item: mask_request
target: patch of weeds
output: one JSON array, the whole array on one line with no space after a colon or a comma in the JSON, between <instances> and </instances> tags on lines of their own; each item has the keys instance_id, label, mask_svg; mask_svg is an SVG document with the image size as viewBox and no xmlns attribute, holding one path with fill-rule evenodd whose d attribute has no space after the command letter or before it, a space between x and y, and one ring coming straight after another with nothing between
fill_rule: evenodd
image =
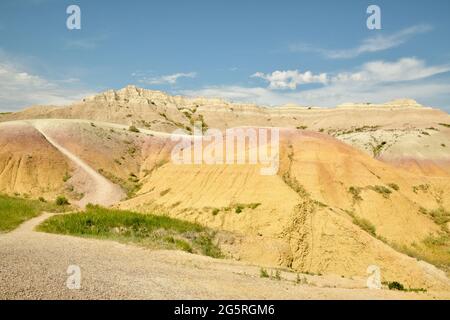
<instances>
[{"instance_id":1,"label":"patch of weeds","mask_svg":"<svg viewBox=\"0 0 450 320\"><path fill-rule=\"evenodd\" d=\"M220 211L220 209L216 208L215 207L212 211L212 213L215 217Z\"/></svg>"},{"instance_id":2,"label":"patch of weeds","mask_svg":"<svg viewBox=\"0 0 450 320\"><path fill-rule=\"evenodd\" d=\"M385 198L389 198L389 197L392 192L390 189L384 186L378 185L374 185L376 186L369 186L369 189L376 192L380 194Z\"/></svg>"},{"instance_id":3,"label":"patch of weeds","mask_svg":"<svg viewBox=\"0 0 450 320\"><path fill-rule=\"evenodd\" d=\"M260 268L260 277L263 278L268 278L270 277L269 274L266 269L262 268Z\"/></svg>"},{"instance_id":4,"label":"patch of weeds","mask_svg":"<svg viewBox=\"0 0 450 320\"><path fill-rule=\"evenodd\" d=\"M302 126L297 126L296 129L300 130L304 130L308 128L308 126L304 125L300 125Z\"/></svg>"},{"instance_id":5,"label":"patch of weeds","mask_svg":"<svg viewBox=\"0 0 450 320\"><path fill-rule=\"evenodd\" d=\"M392 282L388 282L388 286L389 290L392 290L405 291L405 287L400 282L394 281Z\"/></svg>"},{"instance_id":6,"label":"patch of weeds","mask_svg":"<svg viewBox=\"0 0 450 320\"><path fill-rule=\"evenodd\" d=\"M426 193L429 191L430 187L428 184L420 184L422 185L417 185L412 187L412 189L414 193L418 193L418 191L420 191Z\"/></svg>"},{"instance_id":7,"label":"patch of weeds","mask_svg":"<svg viewBox=\"0 0 450 320\"><path fill-rule=\"evenodd\" d=\"M353 199L354 202L358 202L363 200L363 199L360 194L361 194L361 192L362 188L358 187L351 186L350 188L349 186L348 192L352 195Z\"/></svg>"},{"instance_id":8,"label":"patch of weeds","mask_svg":"<svg viewBox=\"0 0 450 320\"><path fill-rule=\"evenodd\" d=\"M128 198L131 198L135 196L137 192L142 186L142 185L134 174L133 173L134 177L130 174L129 178L127 180L121 179L123 178L118 177L112 173L101 168L97 171L101 174L106 178L115 184L116 184L120 185L122 189L126 192Z\"/></svg>"},{"instance_id":9,"label":"patch of weeds","mask_svg":"<svg viewBox=\"0 0 450 320\"><path fill-rule=\"evenodd\" d=\"M66 172L63 177L63 182L67 182L71 177L71 175L67 172Z\"/></svg>"},{"instance_id":10,"label":"patch of weeds","mask_svg":"<svg viewBox=\"0 0 450 320\"><path fill-rule=\"evenodd\" d=\"M398 185L394 183L388 183L388 186L392 189L396 191L400 191L398 190L400 189Z\"/></svg>"}]
</instances>

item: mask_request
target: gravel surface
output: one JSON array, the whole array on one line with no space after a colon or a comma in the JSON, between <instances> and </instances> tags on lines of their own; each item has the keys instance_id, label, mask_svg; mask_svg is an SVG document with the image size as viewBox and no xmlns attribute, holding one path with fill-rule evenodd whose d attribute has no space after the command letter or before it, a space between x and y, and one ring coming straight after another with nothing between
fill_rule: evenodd
<instances>
[{"instance_id":1,"label":"gravel surface","mask_svg":"<svg viewBox=\"0 0 450 320\"><path fill-rule=\"evenodd\" d=\"M13 232L0 235L0 299L7 299L318 299L363 299L434 298L431 294L422 294L404 293L382 290L331 288L319 287L321 277L312 285L295 285L295 273L281 272L282 280L263 279L259 277L259 267L235 261L214 259L177 251L152 250L110 241L49 234L33 231L36 225L52 215L47 213L25 223ZM69 265L78 265L81 269L81 289L67 289L66 282L68 277L67 270Z\"/></svg>"}]
</instances>

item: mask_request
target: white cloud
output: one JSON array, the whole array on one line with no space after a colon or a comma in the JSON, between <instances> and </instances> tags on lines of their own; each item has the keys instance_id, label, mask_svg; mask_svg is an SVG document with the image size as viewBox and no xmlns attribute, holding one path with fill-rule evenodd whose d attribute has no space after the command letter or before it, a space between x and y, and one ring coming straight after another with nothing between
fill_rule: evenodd
<instances>
[{"instance_id":1,"label":"white cloud","mask_svg":"<svg viewBox=\"0 0 450 320\"><path fill-rule=\"evenodd\" d=\"M412 58L404 58L393 62L378 61L366 63L354 72L341 72L328 76L328 81L323 83L324 85L318 88L302 90L278 91L269 85L267 88L259 87L225 86L212 86L203 88L199 90L185 90L180 93L195 96L218 97L236 101L255 103L266 105L279 105L289 103L295 103L301 105L310 105L328 107L332 107L345 102L368 102L379 103L398 98L411 98L423 103L431 105L435 104L442 107L449 107L448 102L450 98L450 84L449 80L438 81L425 79L441 73L450 71L450 66L427 66L423 61Z\"/></svg>"},{"instance_id":2,"label":"white cloud","mask_svg":"<svg viewBox=\"0 0 450 320\"><path fill-rule=\"evenodd\" d=\"M0 92L0 110L7 111L13 111L25 107L38 104L53 105L62 105L79 100L86 96L93 95L92 91L71 87L69 86L75 82L75 79L68 79L56 81L50 81L38 75L33 74L10 62L0 60Z\"/></svg>"},{"instance_id":3,"label":"white cloud","mask_svg":"<svg viewBox=\"0 0 450 320\"><path fill-rule=\"evenodd\" d=\"M168 84L172 85L177 83L176 82L181 78L193 78L197 77L195 72L191 72L187 73L178 73L167 75L160 76L156 77L143 77L137 81L141 83L153 85L160 84ZM133 72L132 76L137 76L138 74Z\"/></svg>"},{"instance_id":4,"label":"white cloud","mask_svg":"<svg viewBox=\"0 0 450 320\"><path fill-rule=\"evenodd\" d=\"M402 58L395 62L375 61L364 64L360 70L354 73L344 72L338 74L331 79L332 82L348 82L352 81L363 82L384 82L409 81L421 79L450 71L450 65L435 66L427 67L424 61L413 58Z\"/></svg>"},{"instance_id":5,"label":"white cloud","mask_svg":"<svg viewBox=\"0 0 450 320\"><path fill-rule=\"evenodd\" d=\"M295 44L290 46L290 50L294 52L314 52L319 53L328 58L333 59L344 59L353 58L365 53L370 53L382 51L396 47L397 47L406 42L415 35L422 34L431 31L432 27L428 25L415 25L417 26L408 27L390 35L376 35L363 40L359 46L353 48L333 50L315 47L308 44Z\"/></svg>"},{"instance_id":6,"label":"white cloud","mask_svg":"<svg viewBox=\"0 0 450 320\"><path fill-rule=\"evenodd\" d=\"M275 71L270 74L266 74L259 72L255 73L250 77L260 78L266 80L269 84L269 88L274 89L289 89L293 90L297 88L297 86L301 84L314 83L319 83L326 84L328 80L326 72L315 76L311 71L307 71L304 73L302 73L297 70L289 70L285 71Z\"/></svg>"}]
</instances>

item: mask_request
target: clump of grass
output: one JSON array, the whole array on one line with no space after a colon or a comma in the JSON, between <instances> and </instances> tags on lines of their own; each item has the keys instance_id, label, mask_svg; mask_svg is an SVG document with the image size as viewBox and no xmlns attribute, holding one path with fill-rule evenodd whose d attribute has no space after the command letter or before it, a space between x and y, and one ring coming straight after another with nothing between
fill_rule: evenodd
<instances>
[{"instance_id":1,"label":"clump of grass","mask_svg":"<svg viewBox=\"0 0 450 320\"><path fill-rule=\"evenodd\" d=\"M220 209L216 208L215 207L212 211L212 213L214 216L218 214L220 211Z\"/></svg>"},{"instance_id":2,"label":"clump of grass","mask_svg":"<svg viewBox=\"0 0 450 320\"><path fill-rule=\"evenodd\" d=\"M398 190L400 189L398 185L394 183L389 183L388 186L392 189L396 191L400 191Z\"/></svg>"},{"instance_id":3,"label":"clump of grass","mask_svg":"<svg viewBox=\"0 0 450 320\"><path fill-rule=\"evenodd\" d=\"M55 201L56 205L59 206L63 206L68 205L70 204L68 200L65 196L58 196Z\"/></svg>"},{"instance_id":4,"label":"clump of grass","mask_svg":"<svg viewBox=\"0 0 450 320\"><path fill-rule=\"evenodd\" d=\"M369 186L369 190L370 189L380 194L385 198L389 198L389 197L392 192L390 189L384 186L378 185L374 186Z\"/></svg>"},{"instance_id":5,"label":"clump of grass","mask_svg":"<svg viewBox=\"0 0 450 320\"><path fill-rule=\"evenodd\" d=\"M414 193L418 193L418 191L420 191L426 193L427 193L430 187L428 184L420 184L422 185L413 186L412 189Z\"/></svg>"},{"instance_id":6,"label":"clump of grass","mask_svg":"<svg viewBox=\"0 0 450 320\"><path fill-rule=\"evenodd\" d=\"M39 200L26 199L4 195L0 195L0 232L7 232L12 230L27 220L37 216L43 211L58 212L65 210L68 207L59 207L52 203L46 201L41 196Z\"/></svg>"},{"instance_id":7,"label":"clump of grass","mask_svg":"<svg viewBox=\"0 0 450 320\"><path fill-rule=\"evenodd\" d=\"M188 252L196 253L218 258L223 256L220 250L214 242L215 235L213 231L196 223L192 223L164 216L160 216L151 214L142 214L129 211L116 210L103 208L99 206L87 205L85 212L56 216L52 217L38 226L38 230L46 232L104 239L110 239L127 243L133 243L147 247L182 250Z\"/></svg>"},{"instance_id":8,"label":"clump of grass","mask_svg":"<svg viewBox=\"0 0 450 320\"><path fill-rule=\"evenodd\" d=\"M362 229L369 233L373 236L376 236L376 228L371 222L366 219L355 216L353 218L353 223L357 225Z\"/></svg>"},{"instance_id":9,"label":"clump of grass","mask_svg":"<svg viewBox=\"0 0 450 320\"><path fill-rule=\"evenodd\" d=\"M138 128L136 126L132 125L131 125L128 130L131 132L139 133L140 132Z\"/></svg>"},{"instance_id":10,"label":"clump of grass","mask_svg":"<svg viewBox=\"0 0 450 320\"><path fill-rule=\"evenodd\" d=\"M304 125L300 125L302 126L297 126L296 129L300 130L304 130L308 128L308 126Z\"/></svg>"},{"instance_id":11,"label":"clump of grass","mask_svg":"<svg viewBox=\"0 0 450 320\"><path fill-rule=\"evenodd\" d=\"M270 277L269 274L266 269L262 268L260 270L260 277L263 278L268 278Z\"/></svg>"},{"instance_id":12,"label":"clump of grass","mask_svg":"<svg viewBox=\"0 0 450 320\"><path fill-rule=\"evenodd\" d=\"M352 222L356 225L358 226L365 231L369 233L373 236L376 237L376 228L371 222L366 219L357 216L351 211L346 210L344 211L352 217Z\"/></svg>"},{"instance_id":13,"label":"clump of grass","mask_svg":"<svg viewBox=\"0 0 450 320\"><path fill-rule=\"evenodd\" d=\"M444 207L440 207L434 210L429 211L422 207L419 210L420 213L428 215L435 223L439 225L444 226L449 222L450 222L450 211L447 211Z\"/></svg>"},{"instance_id":14,"label":"clump of grass","mask_svg":"<svg viewBox=\"0 0 450 320\"><path fill-rule=\"evenodd\" d=\"M362 189L360 187L356 187L353 186L349 187L348 192L352 195L354 203L355 202L362 201L363 199L360 194Z\"/></svg>"},{"instance_id":15,"label":"clump of grass","mask_svg":"<svg viewBox=\"0 0 450 320\"><path fill-rule=\"evenodd\" d=\"M63 182L67 182L70 178L71 180L71 175L67 172L66 172L63 177Z\"/></svg>"}]
</instances>

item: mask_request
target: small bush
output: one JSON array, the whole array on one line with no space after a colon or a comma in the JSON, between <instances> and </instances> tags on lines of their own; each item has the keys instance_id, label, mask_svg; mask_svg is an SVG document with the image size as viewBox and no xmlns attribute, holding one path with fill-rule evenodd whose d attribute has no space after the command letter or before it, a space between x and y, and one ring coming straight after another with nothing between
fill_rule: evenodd
<instances>
[{"instance_id":1,"label":"small bush","mask_svg":"<svg viewBox=\"0 0 450 320\"><path fill-rule=\"evenodd\" d=\"M389 197L392 192L391 190L384 186L378 185L374 186L371 186L370 189L380 194L385 198L389 198Z\"/></svg>"},{"instance_id":2,"label":"small bush","mask_svg":"<svg viewBox=\"0 0 450 320\"><path fill-rule=\"evenodd\" d=\"M40 197L37 199L41 202L45 202L44 203L47 201L42 197Z\"/></svg>"},{"instance_id":3,"label":"small bush","mask_svg":"<svg viewBox=\"0 0 450 320\"><path fill-rule=\"evenodd\" d=\"M269 278L269 273L263 268L261 268L260 271L260 277L263 278Z\"/></svg>"},{"instance_id":4,"label":"small bush","mask_svg":"<svg viewBox=\"0 0 450 320\"><path fill-rule=\"evenodd\" d=\"M392 281L394 282L389 282L388 285L389 290L394 290L405 291L405 290L404 286L400 283L396 281Z\"/></svg>"},{"instance_id":5,"label":"small bush","mask_svg":"<svg viewBox=\"0 0 450 320\"><path fill-rule=\"evenodd\" d=\"M140 132L138 128L136 126L132 125L131 125L128 130L131 132L139 133Z\"/></svg>"},{"instance_id":6,"label":"small bush","mask_svg":"<svg viewBox=\"0 0 450 320\"><path fill-rule=\"evenodd\" d=\"M220 211L218 208L214 208L212 212L212 213L214 216L218 214Z\"/></svg>"},{"instance_id":7,"label":"small bush","mask_svg":"<svg viewBox=\"0 0 450 320\"><path fill-rule=\"evenodd\" d=\"M399 186L397 184L393 183L389 183L388 186L392 189L396 191L400 190L399 189Z\"/></svg>"},{"instance_id":8,"label":"small bush","mask_svg":"<svg viewBox=\"0 0 450 320\"><path fill-rule=\"evenodd\" d=\"M355 187L351 186L348 190L348 191L353 197L354 202L361 201L363 200L361 196L360 197L361 192L361 188L359 187Z\"/></svg>"},{"instance_id":9,"label":"small bush","mask_svg":"<svg viewBox=\"0 0 450 320\"><path fill-rule=\"evenodd\" d=\"M56 205L61 206L68 205L70 204L67 198L63 196L58 196L55 201Z\"/></svg>"}]
</instances>

